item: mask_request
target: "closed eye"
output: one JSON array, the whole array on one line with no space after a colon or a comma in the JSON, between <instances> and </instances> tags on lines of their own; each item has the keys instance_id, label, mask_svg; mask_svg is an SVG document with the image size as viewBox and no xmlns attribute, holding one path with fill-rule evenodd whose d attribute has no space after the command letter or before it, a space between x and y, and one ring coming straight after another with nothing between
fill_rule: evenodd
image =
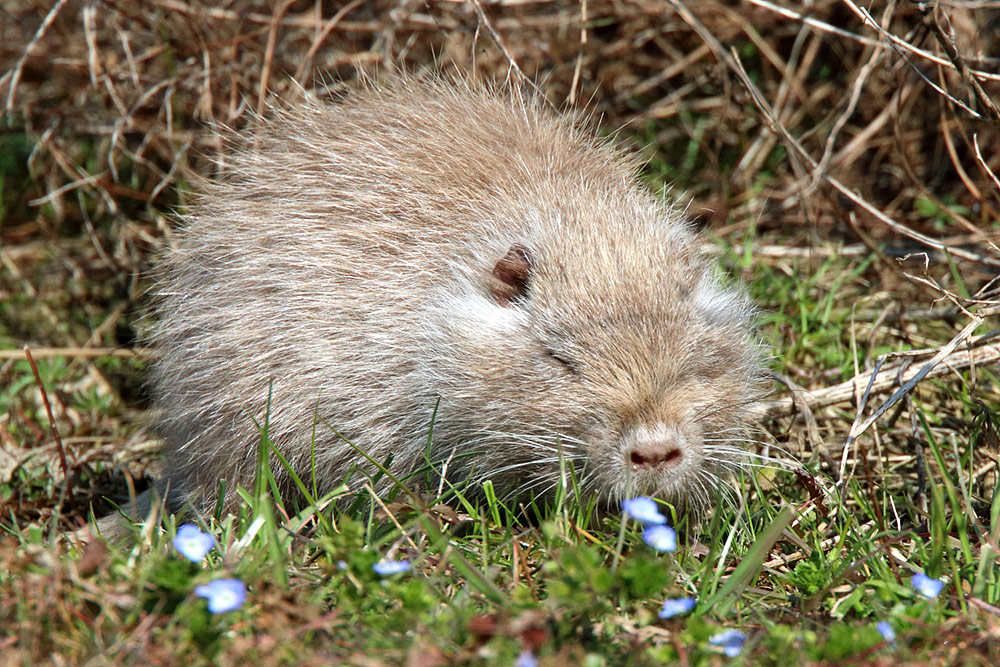
<instances>
[{"instance_id":1,"label":"closed eye","mask_svg":"<svg viewBox=\"0 0 1000 667\"><path fill-rule=\"evenodd\" d=\"M560 354L546 348L545 352L549 357L563 366L570 372L575 375L579 374L579 370L576 364Z\"/></svg>"}]
</instances>

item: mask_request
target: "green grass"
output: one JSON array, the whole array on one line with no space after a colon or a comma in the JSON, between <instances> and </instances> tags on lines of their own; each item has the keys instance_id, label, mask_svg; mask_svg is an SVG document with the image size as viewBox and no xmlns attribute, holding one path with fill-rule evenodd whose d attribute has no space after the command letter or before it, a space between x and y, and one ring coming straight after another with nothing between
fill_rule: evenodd
<instances>
[{"instance_id":1,"label":"green grass","mask_svg":"<svg viewBox=\"0 0 1000 667\"><path fill-rule=\"evenodd\" d=\"M567 500L547 508L533 525L518 523L506 509L493 504L474 509L459 522L433 498L425 508L399 502L380 508L363 502L355 511L309 508L289 518L266 492L249 500L238 516L203 524L222 545L201 563L188 563L169 545L177 523L171 516L108 551L67 549L58 527L8 525L0 578L5 623L26 658L56 651L70 663L115 656L208 664L217 660L299 664L368 655L390 663L404 662L413 651L435 651L445 660L509 665L527 645L544 661L595 664L719 663L725 659L706 640L727 627L747 632L746 658L776 664L795 664L877 656L921 659L950 650L943 638L974 640L967 648L989 663L1000 657L994 641L984 633L986 611L969 603L970 597L992 606L1000 604L995 551L985 544L1000 536L1000 497L993 493L981 522L973 510L978 501L962 492L968 485L946 463L951 455L928 427L928 511L920 512L902 496L850 482L845 493L824 498L825 512L807 501L786 472L769 481L769 489L745 479L746 505L720 504L703 524L689 527L686 544L675 554L659 554L644 545L634 522L627 523L620 552L616 540L622 520L617 514L598 519ZM219 577L239 577L250 588L246 604L238 611L212 616L193 587ZM665 597L694 596L700 603L689 616L661 622L655 615ZM908 583L915 571L946 580L939 598L926 601ZM380 578L371 566L383 558L410 558L411 572ZM897 632L896 646L883 641L874 626L887 620Z\"/></svg>"},{"instance_id":2,"label":"green grass","mask_svg":"<svg viewBox=\"0 0 1000 667\"><path fill-rule=\"evenodd\" d=\"M747 471L701 520L676 516L683 541L677 553L659 554L642 543L640 527L561 490L553 501L522 510L501 505L486 487L482 505L469 501L462 488L448 488L443 498L419 496L400 488L375 503L358 480L320 499L310 478L298 481L308 506L296 512L275 500L270 469L283 465L280 453L271 450L237 515L198 518L221 545L200 564L188 563L169 544L179 520L169 515L139 529L122 544L80 550L66 542L65 523L52 510L61 493L60 472L51 451L27 457L0 488L5 510L0 566L0 613L16 649L12 663L30 664L53 652L72 665L90 660L119 662L315 664L372 658L393 665L423 654L445 663L510 664L528 647L545 664L725 664L730 660L707 640L727 628L739 629L749 637L738 661L793 665L847 660L1000 661L1000 647L990 631L1000 598L997 540L1000 535L1000 501L994 477L982 474L985 452L996 452L997 379L986 367L977 376L924 382L903 419L886 423L854 444L847 480L838 485L816 453L794 446L802 425L783 419L768 423L771 444L797 453L781 456L801 472L764 468ZM833 382L852 376L865 323L858 316L872 257L793 261L783 267L747 259L740 248L723 246L722 262L732 273L750 272L752 295L765 306L763 333L776 352L774 366L785 373L837 370ZM78 382L82 369L59 359L39 362L42 383L68 405L97 423L118 413L99 393ZM25 362L16 362L0 397L8 411L37 406L27 417L40 429L50 428L34 397L38 389ZM220 577L238 577L248 586L247 602L239 610L212 616L193 588ZM818 413L819 428L831 446L842 443L854 410L841 407ZM662 621L656 615L665 598L694 596L699 604L690 615ZM909 583L917 571L946 581L937 599L923 599ZM381 578L371 566L384 558L412 560L410 572ZM76 464L76 491L112 466L107 462ZM872 354L899 347L891 332L865 335ZM875 626L885 620L896 632L895 643L885 641ZM920 323L927 336L940 336L940 321ZM69 445L72 461L85 451Z\"/></svg>"},{"instance_id":3,"label":"green grass","mask_svg":"<svg viewBox=\"0 0 1000 667\"><path fill-rule=\"evenodd\" d=\"M926 380L851 446L844 480L836 476L857 407L850 400L811 410L815 429L798 414L768 417L750 448L783 464L746 471L703 517L672 516L683 538L676 553L657 553L643 543L639 525L560 488L553 500L521 508L501 505L488 484L478 493L448 487L441 498L397 489L376 501L358 478L322 497L313 479L298 480L305 507L283 507L269 471L283 464L272 450L235 515L194 518L219 544L201 563L187 562L170 544L182 518L157 514L120 544L79 546L66 535L92 510L101 515L156 475L155 437L145 431L144 360L61 356L37 359L41 387L25 360L0 359L0 662L7 664L511 665L527 648L545 665L1000 664L1000 498L998 487L1000 384L995 363ZM899 259L921 249L837 197L828 184L802 191L811 178L711 48L667 80L656 77L705 44L664 2L659 15L642 3L592 3L586 45L575 31L579 2L489 7L508 49L559 100L574 86L607 127L623 127L645 151L644 177L654 190L685 197L708 223L724 273L749 285L774 370L812 393L861 374L885 354L942 345L969 320L929 280L959 297L974 295L996 274L992 268L937 255ZM72 3L35 48L17 94L21 110L4 118L0 134L0 348L133 345L151 257L169 241L170 213L218 150L205 126L212 119L242 129L246 117L232 117L235 91L252 109L266 69L277 95L316 39L310 9L293 4L272 40L269 22L211 19L141 2L96 4L93 43ZM827 170L880 210L916 231L995 257L961 219L995 233L996 188L971 154L973 135L994 172L997 134L911 75L920 68L958 99L972 99L961 78L915 55L906 64L886 52L834 148L874 131L848 158ZM788 131L817 159L873 49L863 41L841 38L742 3L683 3L738 56ZM337 55L425 65L445 52L462 71L465 52L500 79L511 68L506 56L489 58L490 40L461 2L362 3L326 41ZM995 32L985 9L942 6L934 14L974 66L986 70ZM890 32L932 51L934 37L912 2L870 6ZM221 577L238 577L249 591L241 609L213 616L194 588ZM47 10L16 0L11 5L9 58L23 51ZM785 3L868 40L876 36L839 2ZM727 628L747 633L743 652L731 660L708 640ZM665 598L696 597L692 613L664 621L656 616ZM909 583L918 571L946 582L939 597L925 600ZM381 559L410 559L411 571L383 578L371 568ZM874 120L900 92L900 110L880 128ZM52 428L60 432L70 474L65 478ZM365 34L367 5L386 28ZM431 468L421 472L420 489L439 488ZM646 113L665 100L676 106L665 118ZM884 621L896 632L889 642L876 629ZM78 180L106 171L108 177L80 187ZM235 2L233 11L258 12L252 3ZM114 144L103 127L124 129ZM769 399L788 394L777 382Z\"/></svg>"}]
</instances>

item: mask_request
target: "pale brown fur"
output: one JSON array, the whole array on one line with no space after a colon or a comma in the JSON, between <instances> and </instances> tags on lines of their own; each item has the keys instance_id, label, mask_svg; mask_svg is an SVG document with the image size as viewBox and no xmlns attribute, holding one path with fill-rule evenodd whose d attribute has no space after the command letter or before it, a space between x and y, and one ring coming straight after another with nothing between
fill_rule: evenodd
<instances>
[{"instance_id":1,"label":"pale brown fur","mask_svg":"<svg viewBox=\"0 0 1000 667\"><path fill-rule=\"evenodd\" d=\"M366 463L338 433L381 462L392 453L395 473L422 467L434 410L432 461L451 459L448 477L492 480L503 495L549 493L569 462L588 491L609 503L645 491L678 501L705 498L725 466L738 464L745 413L758 388L760 355L751 335L751 309L742 293L720 286L679 212L658 200L636 181L634 160L562 117L515 93L462 83L401 78L385 86L369 85L335 106L312 101L273 110L249 142L232 156L228 174L205 188L188 214L178 247L165 257L158 289L157 320L153 342L162 355L153 376L159 433L164 437L170 496L212 507L220 478L228 484L227 509L232 507L236 485L252 488L260 433L266 419L270 438L304 481L312 480L313 455L321 491L337 486L352 465ZM491 271L515 244L529 249L533 265L525 293L507 303L490 290ZM678 453L667 465L636 466L666 450ZM287 475L274 463L281 490L295 494Z\"/></svg>"}]
</instances>

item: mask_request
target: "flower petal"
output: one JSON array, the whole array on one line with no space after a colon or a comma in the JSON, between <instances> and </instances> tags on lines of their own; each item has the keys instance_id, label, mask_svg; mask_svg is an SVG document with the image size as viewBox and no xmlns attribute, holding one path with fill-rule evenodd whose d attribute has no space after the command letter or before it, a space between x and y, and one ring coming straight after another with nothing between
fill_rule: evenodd
<instances>
[{"instance_id":1,"label":"flower petal","mask_svg":"<svg viewBox=\"0 0 1000 667\"><path fill-rule=\"evenodd\" d=\"M662 525L648 525L644 530L643 535L643 539L649 546L658 551L665 552L672 552L677 550L677 539L676 532L670 526Z\"/></svg>"},{"instance_id":2,"label":"flower petal","mask_svg":"<svg viewBox=\"0 0 1000 667\"><path fill-rule=\"evenodd\" d=\"M519 655L514 663L514 667L538 667L538 660L530 649L525 649Z\"/></svg>"},{"instance_id":3,"label":"flower petal","mask_svg":"<svg viewBox=\"0 0 1000 667\"><path fill-rule=\"evenodd\" d=\"M237 609L245 602L246 590L244 583L240 580L231 578L217 580L195 588L195 595L208 599L208 608L211 613L218 614Z\"/></svg>"},{"instance_id":4,"label":"flower petal","mask_svg":"<svg viewBox=\"0 0 1000 667\"><path fill-rule=\"evenodd\" d=\"M733 629L727 629L711 637L708 641L712 645L721 647L726 656L731 657L736 657L741 651L746 640L746 636L743 632Z\"/></svg>"},{"instance_id":5,"label":"flower petal","mask_svg":"<svg viewBox=\"0 0 1000 667\"><path fill-rule=\"evenodd\" d=\"M689 597L669 599L664 601L663 606L658 615L662 619L668 619L680 615L686 614L693 610L697 604L695 598Z\"/></svg>"},{"instance_id":6,"label":"flower petal","mask_svg":"<svg viewBox=\"0 0 1000 667\"><path fill-rule=\"evenodd\" d=\"M882 621L876 624L876 628L882 637L887 641L891 643L895 643L896 637L896 633L888 621Z\"/></svg>"},{"instance_id":7,"label":"flower petal","mask_svg":"<svg viewBox=\"0 0 1000 667\"><path fill-rule=\"evenodd\" d=\"M193 524L184 524L178 528L177 533L172 542L173 546L179 553L192 562L200 562L215 545L215 540L210 534L203 532Z\"/></svg>"},{"instance_id":8,"label":"flower petal","mask_svg":"<svg viewBox=\"0 0 1000 667\"><path fill-rule=\"evenodd\" d=\"M659 512L657 504L650 497L640 496L635 498L623 501L622 506L626 515L638 520L645 524L664 524L668 521L665 516Z\"/></svg>"},{"instance_id":9,"label":"flower petal","mask_svg":"<svg viewBox=\"0 0 1000 667\"><path fill-rule=\"evenodd\" d=\"M407 560L399 560L397 561L383 561L373 564L372 569L378 574L382 576L388 576L405 572L411 568L411 563Z\"/></svg>"},{"instance_id":10,"label":"flower petal","mask_svg":"<svg viewBox=\"0 0 1000 667\"><path fill-rule=\"evenodd\" d=\"M924 597L928 599L936 598L940 593L943 588L943 581L929 577L923 573L918 573L912 576L911 582L915 590Z\"/></svg>"}]
</instances>

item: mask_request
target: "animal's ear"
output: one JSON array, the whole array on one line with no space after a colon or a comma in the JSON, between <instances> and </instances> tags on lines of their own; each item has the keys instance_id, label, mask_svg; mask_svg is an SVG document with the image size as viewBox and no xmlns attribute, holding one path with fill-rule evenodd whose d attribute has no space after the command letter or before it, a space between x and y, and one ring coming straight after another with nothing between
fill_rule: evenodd
<instances>
[{"instance_id":1,"label":"animal's ear","mask_svg":"<svg viewBox=\"0 0 1000 667\"><path fill-rule=\"evenodd\" d=\"M489 281L489 291L499 305L506 307L512 307L515 302L524 298L528 289L530 276L534 266L534 259L529 249L519 244L514 244L502 258L498 260L492 271Z\"/></svg>"}]
</instances>

